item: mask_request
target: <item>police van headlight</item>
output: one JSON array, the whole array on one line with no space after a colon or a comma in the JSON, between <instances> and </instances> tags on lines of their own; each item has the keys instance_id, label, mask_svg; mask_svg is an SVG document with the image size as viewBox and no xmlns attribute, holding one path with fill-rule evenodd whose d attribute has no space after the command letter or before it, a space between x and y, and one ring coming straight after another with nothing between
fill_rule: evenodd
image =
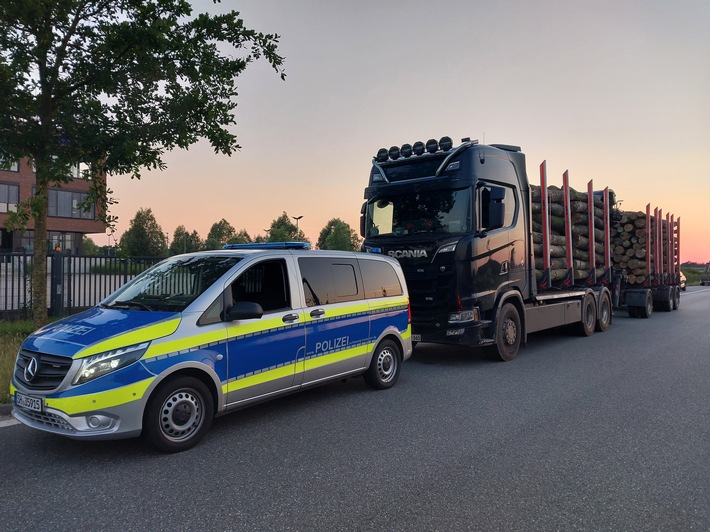
<instances>
[{"instance_id":1,"label":"police van headlight","mask_svg":"<svg viewBox=\"0 0 710 532\"><path fill-rule=\"evenodd\" d=\"M150 344L150 341L135 345L121 348L109 351L88 357L83 360L80 368L72 383L74 385L82 384L127 366L133 363L142 357Z\"/></svg>"}]
</instances>

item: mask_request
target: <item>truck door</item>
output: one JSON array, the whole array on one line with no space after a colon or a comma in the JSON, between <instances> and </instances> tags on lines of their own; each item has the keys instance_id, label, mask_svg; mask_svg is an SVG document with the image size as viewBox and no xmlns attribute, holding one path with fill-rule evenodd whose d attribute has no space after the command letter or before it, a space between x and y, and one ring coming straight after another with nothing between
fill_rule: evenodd
<instances>
[{"instance_id":1,"label":"truck door","mask_svg":"<svg viewBox=\"0 0 710 532\"><path fill-rule=\"evenodd\" d=\"M364 298L364 291L356 259L324 257L299 257L298 262L302 279L306 307L304 313L306 336L306 345L303 378L303 384L312 383L322 379L364 368L367 359L370 330L368 306Z\"/></svg>"},{"instance_id":2,"label":"truck door","mask_svg":"<svg viewBox=\"0 0 710 532\"><path fill-rule=\"evenodd\" d=\"M301 309L294 308L285 259L270 259L256 263L240 275L231 286L231 296L234 301L244 301L258 303L265 310L262 318L236 321L228 324L228 388L227 402L232 403L250 399L286 389L295 386L296 363L303 352L305 344L305 331L301 316Z\"/></svg>"}]
</instances>

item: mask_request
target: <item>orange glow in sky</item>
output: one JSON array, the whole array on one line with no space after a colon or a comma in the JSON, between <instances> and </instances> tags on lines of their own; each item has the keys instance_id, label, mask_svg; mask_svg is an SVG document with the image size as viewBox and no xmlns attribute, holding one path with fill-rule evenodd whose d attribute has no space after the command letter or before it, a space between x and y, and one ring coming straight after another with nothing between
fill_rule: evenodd
<instances>
[{"instance_id":1,"label":"orange glow in sky","mask_svg":"<svg viewBox=\"0 0 710 532\"><path fill-rule=\"evenodd\" d=\"M249 28L281 35L280 51L285 58L286 82L264 62L253 64L240 76L236 133L243 150L230 157L215 154L206 143L166 155L167 171L146 173L139 182L119 175L108 180L119 202L111 211L120 217L116 234L120 237L139 208L151 208L163 230L171 235L180 223L205 238L212 224L223 218L254 236L261 234L282 212L303 217L298 224L314 244L326 222L337 216L358 230L360 209L372 159L378 148L447 136L520 146L527 157L529 180L537 184L539 163L546 159L550 183L561 184L562 173L569 169L571 186L582 190L592 178L596 188L611 187L625 210L644 210L647 203L681 218L682 261L710 262L710 30L710 1L698 0L623 2L605 0L594 2L523 1L485 2L453 0L441 4L422 0L337 2L322 0L232 0L219 3L192 1L196 12L238 9ZM106 235L92 237L100 246L108 243Z\"/></svg>"}]
</instances>

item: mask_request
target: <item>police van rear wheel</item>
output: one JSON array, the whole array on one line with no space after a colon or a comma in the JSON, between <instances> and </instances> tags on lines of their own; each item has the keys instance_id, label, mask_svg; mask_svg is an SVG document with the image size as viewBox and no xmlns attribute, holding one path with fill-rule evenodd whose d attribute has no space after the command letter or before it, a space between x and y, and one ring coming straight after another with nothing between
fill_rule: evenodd
<instances>
[{"instance_id":1,"label":"police van rear wheel","mask_svg":"<svg viewBox=\"0 0 710 532\"><path fill-rule=\"evenodd\" d=\"M198 443L210 428L214 412L214 408L212 396L206 385L198 379L186 376L182 376L167 382L159 387L149 401L144 420L143 435L150 443L163 452L179 452L189 449Z\"/></svg>"},{"instance_id":2,"label":"police van rear wheel","mask_svg":"<svg viewBox=\"0 0 710 532\"><path fill-rule=\"evenodd\" d=\"M377 346L374 354L367 372L363 376L366 383L371 387L377 389L387 389L393 386L398 379L400 371L402 357L400 349L394 341L390 340L385 340Z\"/></svg>"}]
</instances>

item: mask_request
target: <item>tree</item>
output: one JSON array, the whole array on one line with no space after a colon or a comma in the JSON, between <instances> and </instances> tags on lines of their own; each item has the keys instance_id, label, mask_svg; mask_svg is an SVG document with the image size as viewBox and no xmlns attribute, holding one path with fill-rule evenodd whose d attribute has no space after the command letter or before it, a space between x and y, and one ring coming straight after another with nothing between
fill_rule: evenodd
<instances>
[{"instance_id":1,"label":"tree","mask_svg":"<svg viewBox=\"0 0 710 532\"><path fill-rule=\"evenodd\" d=\"M100 253L100 248L91 238L84 236L82 240L82 247L84 255L94 256L98 256Z\"/></svg>"},{"instance_id":2,"label":"tree","mask_svg":"<svg viewBox=\"0 0 710 532\"><path fill-rule=\"evenodd\" d=\"M245 229L242 229L227 241L227 243L234 244L246 244L254 242L251 237Z\"/></svg>"},{"instance_id":3,"label":"tree","mask_svg":"<svg viewBox=\"0 0 710 532\"><path fill-rule=\"evenodd\" d=\"M130 223L129 229L123 234L120 240L119 247L122 254L129 257L134 256L164 256L167 252L167 238L161 227L157 222L150 208L146 209L140 209Z\"/></svg>"},{"instance_id":4,"label":"tree","mask_svg":"<svg viewBox=\"0 0 710 532\"><path fill-rule=\"evenodd\" d=\"M284 211L280 217L272 221L266 241L271 242L292 242L290 241L310 242L306 237L302 230L298 229L297 226L290 222L290 218L286 212Z\"/></svg>"},{"instance_id":5,"label":"tree","mask_svg":"<svg viewBox=\"0 0 710 532\"><path fill-rule=\"evenodd\" d=\"M234 134L227 127L235 125L236 79L251 62L264 57L284 80L283 59L277 52L279 36L247 29L237 12L193 15L191 3L185 0L100 0L24 1L0 3L0 157L11 160L29 158L37 168L34 197L20 204L7 225L10 230L25 228L33 219L35 244L33 275L34 286L46 285L48 189L68 181L69 168L82 162L87 166L83 176L92 182L86 206L96 205L96 212L110 227L114 222L107 209L112 202L104 176L116 174L140 178L142 169L165 169L164 153L175 148L186 148L205 137L216 152L230 155L239 147ZM36 326L47 322L46 291L36 289L33 293L33 315Z\"/></svg>"},{"instance_id":6,"label":"tree","mask_svg":"<svg viewBox=\"0 0 710 532\"><path fill-rule=\"evenodd\" d=\"M169 251L170 255L177 255L177 254L194 252L203 249L203 242L196 230L189 234L184 225L180 225L175 229Z\"/></svg>"},{"instance_id":7,"label":"tree","mask_svg":"<svg viewBox=\"0 0 710 532\"><path fill-rule=\"evenodd\" d=\"M213 224L207 236L205 243L205 249L211 250L212 249L219 249L233 237L235 236L236 231L232 225L224 218Z\"/></svg>"},{"instance_id":8,"label":"tree","mask_svg":"<svg viewBox=\"0 0 710 532\"><path fill-rule=\"evenodd\" d=\"M334 218L329 221L319 234L317 245L318 249L330 250L357 251L360 247L360 239L354 230L349 225L338 218Z\"/></svg>"}]
</instances>

